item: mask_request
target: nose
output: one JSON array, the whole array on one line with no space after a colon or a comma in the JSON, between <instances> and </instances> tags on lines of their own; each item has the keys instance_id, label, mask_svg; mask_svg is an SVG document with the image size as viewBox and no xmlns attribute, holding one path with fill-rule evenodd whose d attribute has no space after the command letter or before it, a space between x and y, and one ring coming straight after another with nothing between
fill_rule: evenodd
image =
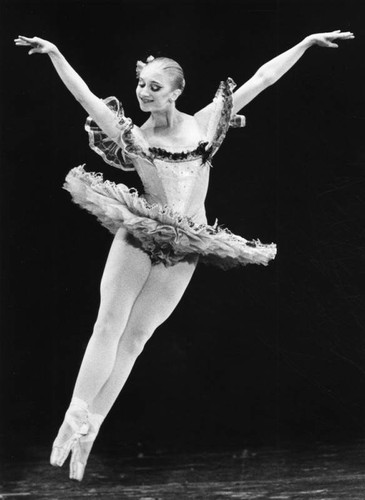
<instances>
[{"instance_id":1,"label":"nose","mask_svg":"<svg viewBox=\"0 0 365 500\"><path fill-rule=\"evenodd\" d=\"M140 96L140 97L144 98L148 98L149 96L149 92L144 89L141 89L139 94Z\"/></svg>"}]
</instances>

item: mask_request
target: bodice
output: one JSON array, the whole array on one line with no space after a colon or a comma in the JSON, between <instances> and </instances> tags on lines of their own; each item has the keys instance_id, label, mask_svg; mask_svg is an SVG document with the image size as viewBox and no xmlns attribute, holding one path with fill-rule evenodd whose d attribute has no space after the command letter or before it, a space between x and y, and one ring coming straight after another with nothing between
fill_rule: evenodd
<instances>
[{"instance_id":1,"label":"bodice","mask_svg":"<svg viewBox=\"0 0 365 500\"><path fill-rule=\"evenodd\" d=\"M210 168L210 164L206 163L202 163L201 158L192 159L184 161L176 162L160 159L155 159L153 163L144 159L138 158L133 162L136 170L144 186L144 196L147 201L152 204L157 203L161 205L167 205L175 211L188 216L197 223L206 223L204 204L208 188Z\"/></svg>"},{"instance_id":2,"label":"bodice","mask_svg":"<svg viewBox=\"0 0 365 500\"><path fill-rule=\"evenodd\" d=\"M133 124L130 118L126 118L120 102L114 97L105 99L106 104L114 113L117 127L121 130L118 140L111 140L89 116L86 122L85 128L89 134L89 144L92 149L103 157L104 161L111 165L124 170L135 170L141 179L144 187L143 197L151 204L167 205L175 211L191 218L198 223L206 223L204 204L208 188L211 160L223 141L229 126L237 127L246 125L244 117L238 115L232 116L232 92L235 86L233 80L228 79L221 83L213 100L213 105L206 133L207 140L201 143L194 149L181 152L169 152L163 149L150 147L139 128Z\"/></svg>"}]
</instances>

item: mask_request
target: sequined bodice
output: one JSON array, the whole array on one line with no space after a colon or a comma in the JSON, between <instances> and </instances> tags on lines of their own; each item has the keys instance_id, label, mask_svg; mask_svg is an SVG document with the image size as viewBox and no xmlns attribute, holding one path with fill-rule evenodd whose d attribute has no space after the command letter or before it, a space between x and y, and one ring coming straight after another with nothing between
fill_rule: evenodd
<instances>
[{"instance_id":1,"label":"sequined bodice","mask_svg":"<svg viewBox=\"0 0 365 500\"><path fill-rule=\"evenodd\" d=\"M155 159L153 163L144 159L138 158L133 161L136 170L142 181L145 193L144 196L149 203L157 203L163 205L167 205L175 211L188 216L198 223L206 223L204 204L207 192L209 179L210 167L209 163L202 164L201 158L197 158L184 161L177 162L161 159Z\"/></svg>"}]
</instances>

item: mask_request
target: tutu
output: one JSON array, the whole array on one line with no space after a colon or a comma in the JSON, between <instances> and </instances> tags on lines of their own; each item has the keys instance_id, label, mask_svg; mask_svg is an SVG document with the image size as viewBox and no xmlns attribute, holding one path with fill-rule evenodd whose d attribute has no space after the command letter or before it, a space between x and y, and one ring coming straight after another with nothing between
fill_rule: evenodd
<instances>
[{"instance_id":1,"label":"tutu","mask_svg":"<svg viewBox=\"0 0 365 500\"><path fill-rule=\"evenodd\" d=\"M89 135L89 146L108 163L124 170L135 169L140 176L145 188L145 194L140 196L135 188L131 189L124 184L105 181L100 173L86 172L83 165L73 169L68 173L63 187L71 194L74 202L94 215L101 224L114 234L123 226L132 237L134 243L149 255L153 264L162 263L169 266L196 256L203 262L213 264L225 269L248 264L266 264L276 256L276 244L263 244L258 240L249 241L216 224L208 225L205 218L204 201L212 157L220 146L229 126L244 125L244 117L231 117L233 81L222 82L215 97L213 109L206 136L206 141L200 142L198 148L182 152L168 152L161 149L149 147L139 130L124 113L120 103L114 98L108 98L105 102L114 112L116 123L121 132L119 141L111 141L89 117L85 127ZM204 211L204 222L202 222L202 207Z\"/></svg>"},{"instance_id":2,"label":"tutu","mask_svg":"<svg viewBox=\"0 0 365 500\"><path fill-rule=\"evenodd\" d=\"M134 189L129 189L126 185L103 180L102 175L84 171L83 165L71 170L67 176L64 188L72 193L73 201L97 217L98 221L114 235L120 227L124 227L135 239L140 247L149 254L153 263L158 263L162 262L166 265L172 265L194 255L199 255L201 261L217 265L223 269L227 269L239 265L245 265L250 263L267 265L269 261L275 257L276 249L274 244L266 245L256 241L249 241L239 236L233 234L227 229L220 228L217 224L213 226L206 224L196 224L188 217L175 212L168 207L155 204L151 205Z\"/></svg>"}]
</instances>

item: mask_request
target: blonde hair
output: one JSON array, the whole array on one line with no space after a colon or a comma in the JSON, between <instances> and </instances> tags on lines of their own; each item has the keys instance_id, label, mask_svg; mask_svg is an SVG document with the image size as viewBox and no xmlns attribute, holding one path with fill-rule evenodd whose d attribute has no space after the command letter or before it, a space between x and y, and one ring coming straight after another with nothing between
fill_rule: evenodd
<instances>
[{"instance_id":1,"label":"blonde hair","mask_svg":"<svg viewBox=\"0 0 365 500\"><path fill-rule=\"evenodd\" d=\"M185 82L184 73L182 67L174 60L170 58L164 57L160 57L154 58L153 56L149 56L146 60L146 63L141 61L137 61L136 70L137 77L139 77L142 70L146 65L153 63L160 63L162 71L167 71L173 82L175 89L179 89L183 91L185 87Z\"/></svg>"}]
</instances>

